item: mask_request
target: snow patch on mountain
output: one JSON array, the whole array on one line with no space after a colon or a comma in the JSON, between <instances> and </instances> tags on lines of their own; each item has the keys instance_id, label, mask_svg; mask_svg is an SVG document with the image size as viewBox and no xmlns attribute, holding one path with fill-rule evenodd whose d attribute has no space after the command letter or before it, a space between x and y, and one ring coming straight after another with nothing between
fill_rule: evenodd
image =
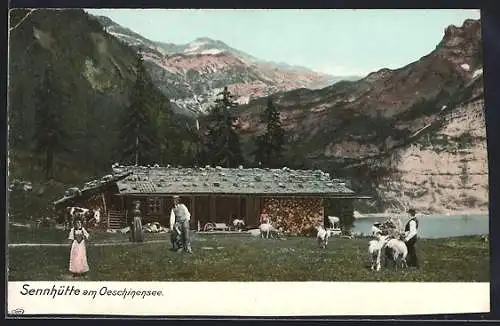
<instances>
[{"instance_id":1,"label":"snow patch on mountain","mask_svg":"<svg viewBox=\"0 0 500 326\"><path fill-rule=\"evenodd\" d=\"M205 50L200 52L201 54L208 55L214 55L219 54L224 52L223 50L215 49L208 49L210 50Z\"/></svg>"},{"instance_id":2,"label":"snow patch on mountain","mask_svg":"<svg viewBox=\"0 0 500 326\"><path fill-rule=\"evenodd\" d=\"M185 54L191 54L197 51L208 43L204 42L196 42L196 41L189 44L188 44L187 48L183 51Z\"/></svg>"}]
</instances>

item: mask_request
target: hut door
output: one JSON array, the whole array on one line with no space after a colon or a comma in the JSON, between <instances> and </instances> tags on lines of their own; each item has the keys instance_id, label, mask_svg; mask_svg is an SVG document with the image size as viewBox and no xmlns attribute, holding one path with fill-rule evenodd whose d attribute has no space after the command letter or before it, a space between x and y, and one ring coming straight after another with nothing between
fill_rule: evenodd
<instances>
[{"instance_id":1,"label":"hut door","mask_svg":"<svg viewBox=\"0 0 500 326\"><path fill-rule=\"evenodd\" d=\"M248 224L248 218L246 215L246 198L244 197L239 197L239 219L241 219L246 223L244 224Z\"/></svg>"}]
</instances>

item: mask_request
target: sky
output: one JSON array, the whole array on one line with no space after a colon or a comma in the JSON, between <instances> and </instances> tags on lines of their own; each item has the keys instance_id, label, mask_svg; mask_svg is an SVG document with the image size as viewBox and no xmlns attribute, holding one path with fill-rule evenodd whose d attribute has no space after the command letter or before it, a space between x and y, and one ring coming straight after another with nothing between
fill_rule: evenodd
<instances>
[{"instance_id":1,"label":"sky","mask_svg":"<svg viewBox=\"0 0 500 326\"><path fill-rule=\"evenodd\" d=\"M260 9L256 10L158 9L85 9L91 14L107 16L119 24L130 29L151 40L169 43L185 44L203 36L222 41L232 47L261 59L303 66L317 71L339 76L364 75L383 68L397 69L419 59L433 50L443 37L445 28L450 25L461 26L466 18L480 19L480 10L449 9L407 10L325 10L268 10Z\"/></svg>"}]
</instances>

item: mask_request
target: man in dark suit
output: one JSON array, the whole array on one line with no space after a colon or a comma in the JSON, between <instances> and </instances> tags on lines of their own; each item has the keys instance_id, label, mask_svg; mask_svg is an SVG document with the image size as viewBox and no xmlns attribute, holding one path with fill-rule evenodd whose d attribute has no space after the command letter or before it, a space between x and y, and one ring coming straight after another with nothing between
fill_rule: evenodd
<instances>
[{"instance_id":1,"label":"man in dark suit","mask_svg":"<svg viewBox=\"0 0 500 326\"><path fill-rule=\"evenodd\" d=\"M410 214L410 218L407 222L404 229L405 233L405 238L404 240L408 249L408 256L407 263L409 267L419 268L419 264L418 259L416 254L415 245L418 238L418 225L419 223L415 215L416 211L413 209L409 209L408 212Z\"/></svg>"}]
</instances>

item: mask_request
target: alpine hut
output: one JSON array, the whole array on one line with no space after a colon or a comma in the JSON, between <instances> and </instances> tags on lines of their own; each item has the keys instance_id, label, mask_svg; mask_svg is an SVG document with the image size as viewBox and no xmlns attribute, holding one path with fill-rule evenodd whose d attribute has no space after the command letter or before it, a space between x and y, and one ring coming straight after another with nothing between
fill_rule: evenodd
<instances>
[{"instance_id":1,"label":"alpine hut","mask_svg":"<svg viewBox=\"0 0 500 326\"><path fill-rule=\"evenodd\" d=\"M247 227L257 227L261 221L261 216L266 215L276 227L281 227L292 235L307 234L313 231L314 227L327 221L324 204L329 201L329 214L344 218L352 218L354 212L353 201L364 197L357 196L354 191L347 187L345 181L331 178L329 174L319 170L293 170L285 167L281 169L204 167L190 168L150 166L127 166L113 164L113 174L81 191L74 192L55 202L56 207L66 206L70 203L83 206L98 205L103 213L102 228L117 229L126 226L130 221L129 211L135 201L139 200L143 209L144 223L155 222L168 226L170 211L173 205L172 195L179 195L191 212L191 228L196 229L208 223L225 223L229 226L234 219L242 219Z\"/></svg>"}]
</instances>

